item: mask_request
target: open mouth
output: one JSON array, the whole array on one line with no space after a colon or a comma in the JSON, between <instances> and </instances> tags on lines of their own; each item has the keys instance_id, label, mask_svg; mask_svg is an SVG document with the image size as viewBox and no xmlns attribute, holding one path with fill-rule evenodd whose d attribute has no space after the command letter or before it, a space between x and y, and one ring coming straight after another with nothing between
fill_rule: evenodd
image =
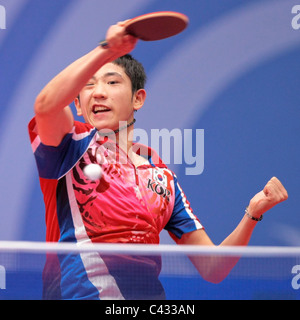
<instances>
[{"instance_id":1,"label":"open mouth","mask_svg":"<svg viewBox=\"0 0 300 320\"><path fill-rule=\"evenodd\" d=\"M102 106L96 105L93 108L93 113L96 114L102 113L109 112L111 109L105 106L101 105Z\"/></svg>"}]
</instances>

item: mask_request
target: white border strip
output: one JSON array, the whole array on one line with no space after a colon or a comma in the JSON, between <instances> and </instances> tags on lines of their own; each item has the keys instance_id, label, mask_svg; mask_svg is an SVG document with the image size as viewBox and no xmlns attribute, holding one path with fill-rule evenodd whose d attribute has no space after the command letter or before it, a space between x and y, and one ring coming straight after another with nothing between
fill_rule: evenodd
<instances>
[{"instance_id":1,"label":"white border strip","mask_svg":"<svg viewBox=\"0 0 300 320\"><path fill-rule=\"evenodd\" d=\"M91 250L87 252L80 251L80 256L89 280L97 289L99 293L100 300L114 299L123 300L124 298L122 295L114 277L110 274L105 263L101 257L96 250ZM75 230L75 236L77 240L77 247L88 246L92 248L94 245L88 236L85 229L81 214L80 214L72 185L72 179L70 173L66 177L68 196L69 196L71 212L73 222Z\"/></svg>"},{"instance_id":2,"label":"white border strip","mask_svg":"<svg viewBox=\"0 0 300 320\"><path fill-rule=\"evenodd\" d=\"M211 255L230 256L253 257L264 257L268 258L273 257L300 257L300 247L274 247L252 246L245 247L235 246L220 247L202 246L176 245L158 245L136 244L83 244L79 245L74 243L56 243L34 242L8 241L0 241L0 253L6 252L23 253L33 253L37 254L46 253L66 253L99 252L103 254L137 254L146 255L165 254L188 255Z\"/></svg>"}]
</instances>

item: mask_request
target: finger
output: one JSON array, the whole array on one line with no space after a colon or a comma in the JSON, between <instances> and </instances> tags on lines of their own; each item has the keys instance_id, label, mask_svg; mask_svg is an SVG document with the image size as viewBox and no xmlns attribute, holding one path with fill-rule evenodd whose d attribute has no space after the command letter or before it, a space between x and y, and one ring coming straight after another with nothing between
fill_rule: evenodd
<instances>
[{"instance_id":1,"label":"finger","mask_svg":"<svg viewBox=\"0 0 300 320\"><path fill-rule=\"evenodd\" d=\"M275 180L273 178L269 180L266 185L264 189L265 194L267 195L273 193L271 194L277 193L278 189L279 189Z\"/></svg>"},{"instance_id":2,"label":"finger","mask_svg":"<svg viewBox=\"0 0 300 320\"><path fill-rule=\"evenodd\" d=\"M274 176L271 180L271 182L275 184L278 192L279 193L281 198L284 200L286 200L288 198L288 194L287 191L283 185L280 181L280 180L275 177Z\"/></svg>"},{"instance_id":3,"label":"finger","mask_svg":"<svg viewBox=\"0 0 300 320\"><path fill-rule=\"evenodd\" d=\"M270 182L274 184L276 187L280 189L281 188L283 188L283 186L277 177L272 177L270 180Z\"/></svg>"},{"instance_id":4,"label":"finger","mask_svg":"<svg viewBox=\"0 0 300 320\"><path fill-rule=\"evenodd\" d=\"M264 190L265 195L272 201L275 202L279 202L281 198L281 194L279 189L275 182L270 180L267 184Z\"/></svg>"},{"instance_id":5,"label":"finger","mask_svg":"<svg viewBox=\"0 0 300 320\"><path fill-rule=\"evenodd\" d=\"M139 39L131 35L128 34L124 36L124 40L132 44L135 44L138 40Z\"/></svg>"},{"instance_id":6,"label":"finger","mask_svg":"<svg viewBox=\"0 0 300 320\"><path fill-rule=\"evenodd\" d=\"M278 187L283 195L287 198L288 198L288 193L286 189L280 181L275 176L274 179L275 183L277 183Z\"/></svg>"},{"instance_id":7,"label":"finger","mask_svg":"<svg viewBox=\"0 0 300 320\"><path fill-rule=\"evenodd\" d=\"M266 185L263 191L267 198L268 198L272 201L277 202L277 203L285 200L288 198L288 195L286 190L280 181L275 177L269 180L269 181Z\"/></svg>"},{"instance_id":8,"label":"finger","mask_svg":"<svg viewBox=\"0 0 300 320\"><path fill-rule=\"evenodd\" d=\"M122 26L127 26L125 25L129 22L127 21L130 21L130 19L126 19L128 20L121 21L117 23L117 25Z\"/></svg>"}]
</instances>

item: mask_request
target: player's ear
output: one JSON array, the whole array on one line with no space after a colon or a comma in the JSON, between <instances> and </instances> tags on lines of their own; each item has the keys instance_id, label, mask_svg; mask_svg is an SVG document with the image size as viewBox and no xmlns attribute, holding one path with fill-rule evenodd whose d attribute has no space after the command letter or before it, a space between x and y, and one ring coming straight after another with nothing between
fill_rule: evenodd
<instances>
[{"instance_id":1,"label":"player's ear","mask_svg":"<svg viewBox=\"0 0 300 320\"><path fill-rule=\"evenodd\" d=\"M134 100L134 110L139 110L144 104L146 97L146 91L144 89L140 89L136 91L133 98Z\"/></svg>"},{"instance_id":2,"label":"player's ear","mask_svg":"<svg viewBox=\"0 0 300 320\"><path fill-rule=\"evenodd\" d=\"M80 116L82 116L82 112L80 103L79 94L78 97L75 98L74 103L77 111L77 115Z\"/></svg>"}]
</instances>

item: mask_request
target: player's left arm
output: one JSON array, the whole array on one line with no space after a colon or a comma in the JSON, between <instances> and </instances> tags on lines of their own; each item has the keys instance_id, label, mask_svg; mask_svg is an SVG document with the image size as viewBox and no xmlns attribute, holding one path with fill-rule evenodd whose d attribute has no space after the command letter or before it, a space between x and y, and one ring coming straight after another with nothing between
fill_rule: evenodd
<instances>
[{"instance_id":1,"label":"player's left arm","mask_svg":"<svg viewBox=\"0 0 300 320\"><path fill-rule=\"evenodd\" d=\"M263 190L256 194L250 201L248 208L248 214L254 218L258 219L267 211L279 203L286 200L288 197L288 193L280 181L274 176L266 185ZM189 257L198 270L201 275L208 281L217 283L221 281L226 277L240 258L223 258L214 256L216 257ZM249 242L253 231L257 223L257 221L245 214L241 221L236 228L219 246L246 246ZM215 246L209 237L203 229L201 229L183 235L177 242L178 244L185 245L198 245Z\"/></svg>"}]
</instances>

